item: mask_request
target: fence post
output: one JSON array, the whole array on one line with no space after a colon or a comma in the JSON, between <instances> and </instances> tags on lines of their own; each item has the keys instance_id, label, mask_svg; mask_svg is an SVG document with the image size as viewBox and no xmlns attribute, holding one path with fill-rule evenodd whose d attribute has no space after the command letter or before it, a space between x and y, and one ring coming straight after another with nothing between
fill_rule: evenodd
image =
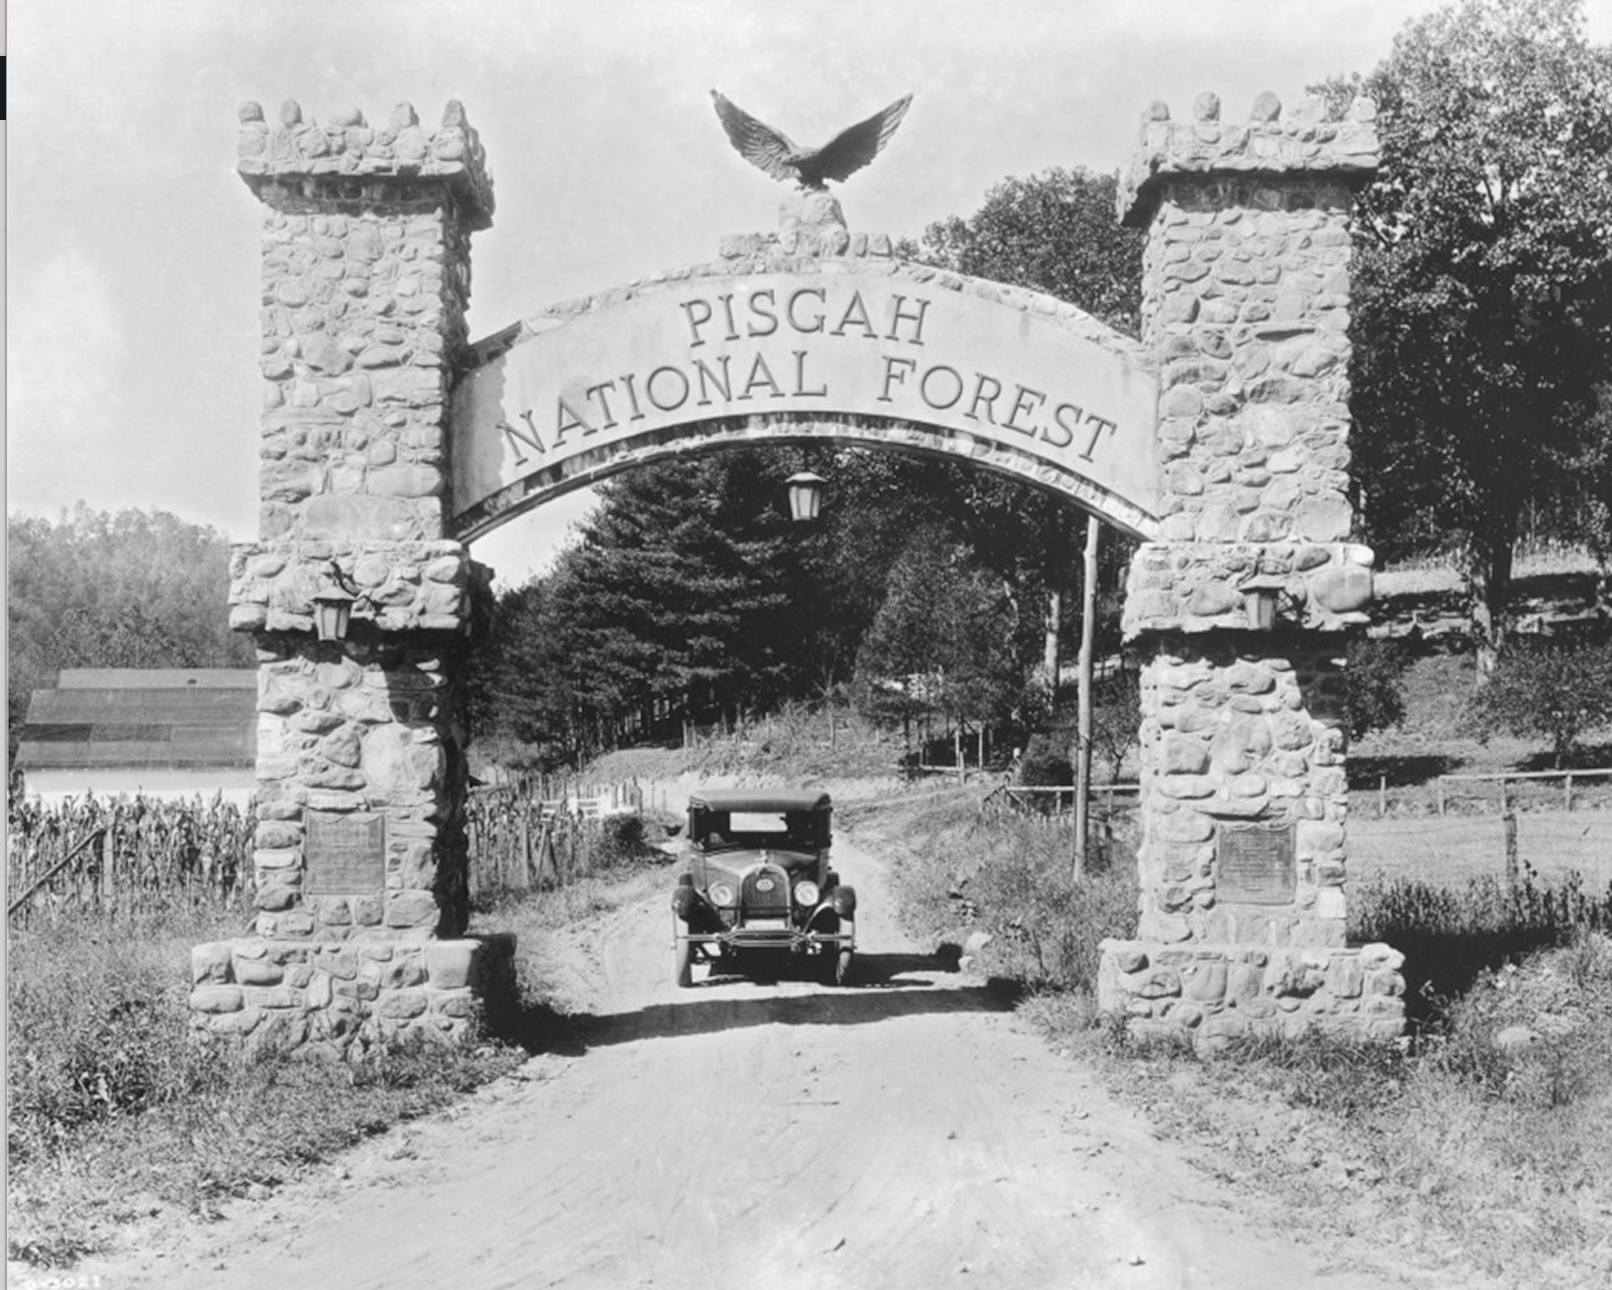
<instances>
[{"instance_id":1,"label":"fence post","mask_svg":"<svg viewBox=\"0 0 1612 1290\"><path fill-rule=\"evenodd\" d=\"M529 876L532 867L530 838L532 797L527 796L520 799L519 855L519 869L521 876L521 888L529 887Z\"/></svg>"},{"instance_id":2,"label":"fence post","mask_svg":"<svg viewBox=\"0 0 1612 1290\"><path fill-rule=\"evenodd\" d=\"M103 907L108 914L112 913L116 887L114 830L109 824L103 836L102 851L101 896Z\"/></svg>"},{"instance_id":3,"label":"fence post","mask_svg":"<svg viewBox=\"0 0 1612 1290\"><path fill-rule=\"evenodd\" d=\"M1506 779L1503 775L1499 777L1500 803L1502 815L1508 814L1510 809L1507 793Z\"/></svg>"},{"instance_id":4,"label":"fence post","mask_svg":"<svg viewBox=\"0 0 1612 1290\"><path fill-rule=\"evenodd\" d=\"M1565 774L1565 808L1568 812L1572 810L1573 797L1573 776L1571 772Z\"/></svg>"},{"instance_id":5,"label":"fence post","mask_svg":"<svg viewBox=\"0 0 1612 1290\"><path fill-rule=\"evenodd\" d=\"M1444 780L1443 776L1439 776L1436 780L1437 802L1438 814L1442 817L1445 813L1445 803Z\"/></svg>"},{"instance_id":6,"label":"fence post","mask_svg":"<svg viewBox=\"0 0 1612 1290\"><path fill-rule=\"evenodd\" d=\"M1508 811L1502 816L1503 822L1505 850L1505 877L1508 891L1515 892L1518 878L1518 858L1516 816L1514 812Z\"/></svg>"},{"instance_id":7,"label":"fence post","mask_svg":"<svg viewBox=\"0 0 1612 1290\"><path fill-rule=\"evenodd\" d=\"M1386 817L1386 774L1380 775L1379 794L1379 819Z\"/></svg>"}]
</instances>

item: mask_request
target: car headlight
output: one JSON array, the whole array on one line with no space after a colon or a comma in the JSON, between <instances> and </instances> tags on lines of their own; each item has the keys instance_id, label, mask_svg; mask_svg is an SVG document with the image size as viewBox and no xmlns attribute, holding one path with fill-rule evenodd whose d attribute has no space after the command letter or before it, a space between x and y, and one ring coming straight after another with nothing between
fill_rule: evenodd
<instances>
[{"instance_id":1,"label":"car headlight","mask_svg":"<svg viewBox=\"0 0 1612 1290\"><path fill-rule=\"evenodd\" d=\"M709 887L709 897L712 903L719 907L733 907L736 903L736 890L730 883L715 883Z\"/></svg>"},{"instance_id":2,"label":"car headlight","mask_svg":"<svg viewBox=\"0 0 1612 1290\"><path fill-rule=\"evenodd\" d=\"M797 904L804 906L815 906L820 900L820 889L816 883L809 880L798 882L794 889L794 896Z\"/></svg>"}]
</instances>

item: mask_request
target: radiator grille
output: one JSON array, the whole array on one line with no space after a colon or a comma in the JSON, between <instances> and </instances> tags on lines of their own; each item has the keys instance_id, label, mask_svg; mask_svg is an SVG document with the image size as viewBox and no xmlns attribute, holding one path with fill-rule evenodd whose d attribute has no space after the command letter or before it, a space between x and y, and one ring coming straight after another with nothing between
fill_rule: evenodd
<instances>
[{"instance_id":1,"label":"radiator grille","mask_svg":"<svg viewBox=\"0 0 1612 1290\"><path fill-rule=\"evenodd\" d=\"M760 867L746 875L743 881L743 905L747 915L767 915L787 914L790 906L790 892L788 876L782 868L768 865ZM770 891L762 888L770 883Z\"/></svg>"}]
</instances>

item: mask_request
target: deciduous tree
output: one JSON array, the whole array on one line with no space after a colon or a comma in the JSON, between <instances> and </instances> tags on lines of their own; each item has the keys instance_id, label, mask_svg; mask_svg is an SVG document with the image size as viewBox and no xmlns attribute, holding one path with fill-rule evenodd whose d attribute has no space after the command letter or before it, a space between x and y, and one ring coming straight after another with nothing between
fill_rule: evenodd
<instances>
[{"instance_id":1,"label":"deciduous tree","mask_svg":"<svg viewBox=\"0 0 1612 1290\"><path fill-rule=\"evenodd\" d=\"M1587 42L1581 0L1466 0L1406 24L1388 60L1363 83L1378 101L1383 166L1362 200L1358 262L1354 271L1356 478L1372 541L1386 555L1455 544L1467 565L1481 675L1490 674L1506 637L1514 551L1525 506L1560 495L1583 453L1599 387L1612 373L1612 52Z\"/></svg>"},{"instance_id":2,"label":"deciduous tree","mask_svg":"<svg viewBox=\"0 0 1612 1290\"><path fill-rule=\"evenodd\" d=\"M1033 177L1010 177L990 189L981 208L967 219L955 216L928 225L917 256L962 273L1044 292L1077 306L1120 331L1134 336L1139 330L1142 232L1120 226L1115 213L1117 179L1081 169L1052 168ZM1042 667L1050 698L1057 690L1066 597L1073 588L1080 515L1067 501L975 472L964 473L955 492L965 516L971 514L982 557L1003 573L1006 553L1018 564L1009 575L1022 592L1036 591L1044 605ZM1121 544L1108 543L1112 552L1128 557Z\"/></svg>"}]
</instances>

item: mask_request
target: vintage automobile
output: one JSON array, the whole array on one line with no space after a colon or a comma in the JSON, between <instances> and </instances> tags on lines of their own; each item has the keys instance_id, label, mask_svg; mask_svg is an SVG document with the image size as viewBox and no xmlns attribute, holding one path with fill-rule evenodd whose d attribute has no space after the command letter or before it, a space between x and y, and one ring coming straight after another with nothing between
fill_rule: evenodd
<instances>
[{"instance_id":1,"label":"vintage automobile","mask_svg":"<svg viewBox=\"0 0 1612 1290\"><path fill-rule=\"evenodd\" d=\"M676 985L691 986L694 963L707 963L719 972L743 972L768 956L794 955L809 961L827 983L846 985L855 946L856 893L830 868L831 798L825 791L708 790L692 794L688 805L687 860L673 893Z\"/></svg>"}]
</instances>

